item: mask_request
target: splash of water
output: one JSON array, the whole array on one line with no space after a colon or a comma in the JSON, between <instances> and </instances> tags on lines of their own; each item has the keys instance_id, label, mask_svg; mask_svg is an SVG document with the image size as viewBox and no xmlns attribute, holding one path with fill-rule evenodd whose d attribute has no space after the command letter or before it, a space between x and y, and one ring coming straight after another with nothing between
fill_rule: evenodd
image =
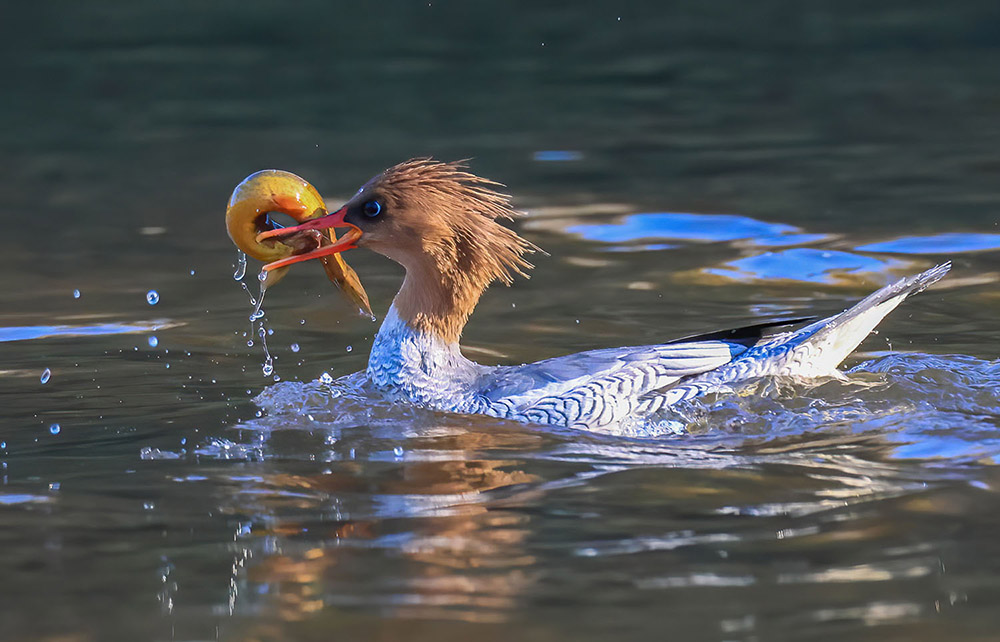
<instances>
[{"instance_id":1,"label":"splash of water","mask_svg":"<svg viewBox=\"0 0 1000 642\"><path fill-rule=\"evenodd\" d=\"M248 318L250 325L247 346L252 347L255 343L253 338L256 334L259 339L264 355L264 361L261 368L263 376L268 377L274 375L274 367L273 358L269 351L266 338L274 332L267 328L264 320L266 313L262 306L267 289L269 273L262 270L258 275L257 279L259 283L259 294L255 297L245 280L246 272L246 255L238 250L233 277L241 286L248 297L253 309Z\"/></svg>"},{"instance_id":2,"label":"splash of water","mask_svg":"<svg viewBox=\"0 0 1000 642\"><path fill-rule=\"evenodd\" d=\"M236 263L234 265L234 272L233 277L236 282L241 282L245 276L247 263L246 254L238 250L237 253Z\"/></svg>"}]
</instances>

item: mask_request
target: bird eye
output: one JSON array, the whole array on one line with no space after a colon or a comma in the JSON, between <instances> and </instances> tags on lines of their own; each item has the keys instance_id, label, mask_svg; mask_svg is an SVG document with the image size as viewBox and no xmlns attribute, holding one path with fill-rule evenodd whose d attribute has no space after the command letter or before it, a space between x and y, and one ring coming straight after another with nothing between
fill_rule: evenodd
<instances>
[{"instance_id":1,"label":"bird eye","mask_svg":"<svg viewBox=\"0 0 1000 642\"><path fill-rule=\"evenodd\" d=\"M372 200L364 203L362 207L364 213L367 217L372 218L377 217L381 213L382 209L381 205L378 201Z\"/></svg>"}]
</instances>

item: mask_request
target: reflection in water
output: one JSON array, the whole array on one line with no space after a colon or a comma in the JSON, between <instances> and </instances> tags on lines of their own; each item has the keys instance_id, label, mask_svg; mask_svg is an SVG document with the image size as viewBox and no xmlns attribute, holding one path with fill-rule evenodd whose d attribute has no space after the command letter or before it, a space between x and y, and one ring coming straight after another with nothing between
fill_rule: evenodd
<instances>
[{"instance_id":1,"label":"reflection in water","mask_svg":"<svg viewBox=\"0 0 1000 642\"><path fill-rule=\"evenodd\" d=\"M806 234L796 227L784 224L769 223L742 216L712 214L664 213L642 213L625 216L612 223L595 223L556 219L534 224L540 229L558 229L585 239L617 244L639 241L668 240L679 240L696 242L746 241L754 245L769 246L798 245L822 241L828 237L818 234Z\"/></svg>"},{"instance_id":2,"label":"reflection in water","mask_svg":"<svg viewBox=\"0 0 1000 642\"><path fill-rule=\"evenodd\" d=\"M920 269L921 264L896 258L868 256L857 252L900 254L933 254L945 256L1000 248L1000 235L949 233L926 237L910 237L858 246L853 252L825 247L835 240L831 235L809 233L795 226L766 222L735 215L670 213L645 213L619 216L611 222L594 223L593 219L603 214L602 209L564 207L535 212L535 217L526 225L530 229L567 234L606 244L605 250L634 252L672 250L680 246L661 241L692 243L726 243L743 255L716 266L686 272L681 278L689 282L716 283L721 279L743 282L772 281L793 281L831 285L882 285L906 272ZM794 247L754 253L755 248L820 245L824 247Z\"/></svg>"},{"instance_id":3,"label":"reflection in water","mask_svg":"<svg viewBox=\"0 0 1000 642\"><path fill-rule=\"evenodd\" d=\"M881 242L873 243L857 247L857 251L911 254L924 254L947 255L1000 249L1000 234L977 233L945 233L932 236L918 237L907 237Z\"/></svg>"},{"instance_id":4,"label":"reflection in water","mask_svg":"<svg viewBox=\"0 0 1000 642\"><path fill-rule=\"evenodd\" d=\"M317 474L268 474L243 482L224 511L252 511L254 527L240 542L248 552L236 584L242 588L234 602L235 612L266 613L282 621L299 621L324 611L328 620L341 608L359 608L395 618L427 618L479 622L501 622L524 594L535 558L524 548L529 516L488 507L492 491L534 484L539 478L524 471L516 460L477 458L477 453L514 445L505 433L447 431L447 436L415 437L427 447L408 451L403 461L387 462L357 459L336 464ZM249 627L247 635L258 635L257 627ZM335 443L330 448L336 451L348 448Z\"/></svg>"},{"instance_id":5,"label":"reflection in water","mask_svg":"<svg viewBox=\"0 0 1000 642\"><path fill-rule=\"evenodd\" d=\"M919 583L941 575L941 565L931 544L886 546L890 542L906 542L913 520L929 512L962 510L948 493L928 492L928 482L945 486L952 474L926 467L916 479L899 463L923 455L908 449L913 444L944 439L930 459L976 462L1000 454L1000 364L965 358L959 371L939 356L891 354L855 367L849 381L805 382L764 380L733 394L688 402L674 414L688 423L684 441L626 439L568 431L555 434L481 418L463 418L369 403L363 427L352 424L361 403L347 383L277 384L258 400L269 414L243 424L249 461L262 462L256 475L226 476L232 488L217 509L224 514L249 516L238 535L230 611L246 639L267 639L306 626L333 626L349 612L373 617L496 624L510 621L519 610L548 594L540 559L552 546L577 559L598 578L614 571L607 561L653 554L692 557L683 573L666 560L655 568L633 567L626 581L640 591L732 590L755 585L779 592L783 586L846 584L856 587L889 582ZM902 600L890 607L879 603L843 604L793 615L823 623L828 616L870 624L907 621L925 608L922 602ZM599 494L620 492L621 485L634 489L634 511L646 504L662 516L622 530L612 525L626 518L600 500ZM534 510L544 505L576 521L576 536L565 539L538 522ZM195 450L203 457L232 460L236 445L213 443ZM823 550L863 546L850 563L824 561ZM963 432L935 436L943 421L954 423L956 412L965 417ZM731 621L757 620L762 612L753 606L730 614ZM761 568L741 561L767 549L773 561ZM686 505L701 514L698 527L676 516ZM399 432L388 428L406 418L406 449L399 452ZM923 392L927 379L935 380L933 398ZM938 599L964 600L960 589ZM643 477L672 479L671 483L645 483ZM877 517L885 511L898 515L895 521ZM532 471L540 465L549 470L545 478ZM308 415L293 411L293 405L308 406ZM720 572L736 563L743 573ZM562 461L561 475L551 468Z\"/></svg>"},{"instance_id":6,"label":"reflection in water","mask_svg":"<svg viewBox=\"0 0 1000 642\"><path fill-rule=\"evenodd\" d=\"M883 285L893 278L893 274L899 274L907 270L917 269L914 265L895 259L881 259L842 251L807 248L791 248L745 257L731 261L718 268L704 268L703 274L740 281L760 281L787 280L827 284L856 284L875 283Z\"/></svg>"},{"instance_id":7,"label":"reflection in water","mask_svg":"<svg viewBox=\"0 0 1000 642\"><path fill-rule=\"evenodd\" d=\"M183 324L177 322L161 319L145 322L123 323L108 323L89 325L53 325L10 327L0 327L0 342L20 341L60 337L78 337L123 334L131 334L175 328Z\"/></svg>"}]
</instances>

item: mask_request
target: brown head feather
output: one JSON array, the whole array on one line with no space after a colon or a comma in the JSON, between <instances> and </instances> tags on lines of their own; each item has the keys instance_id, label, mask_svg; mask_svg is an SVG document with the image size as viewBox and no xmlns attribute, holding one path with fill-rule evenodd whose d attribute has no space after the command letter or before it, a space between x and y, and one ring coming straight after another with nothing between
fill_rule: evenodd
<instances>
[{"instance_id":1,"label":"brown head feather","mask_svg":"<svg viewBox=\"0 0 1000 642\"><path fill-rule=\"evenodd\" d=\"M509 196L496 190L501 184L467 172L463 161L445 163L426 158L408 160L392 167L370 180L349 203L348 207L377 199L385 209L382 221L361 227L365 231L358 244L393 258L407 269L407 276L394 304L402 318L417 329L435 331L448 341L457 341L463 327L483 292L495 280L511 285L515 275L527 276L526 271L533 267L523 256L539 250L536 246L498 223L496 219L511 220L523 214L511 207Z\"/></svg>"}]
</instances>

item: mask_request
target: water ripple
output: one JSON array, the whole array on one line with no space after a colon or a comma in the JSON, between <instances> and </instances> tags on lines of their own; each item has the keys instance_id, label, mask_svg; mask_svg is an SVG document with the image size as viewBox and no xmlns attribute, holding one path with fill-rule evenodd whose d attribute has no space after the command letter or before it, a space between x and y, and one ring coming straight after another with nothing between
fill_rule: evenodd
<instances>
[{"instance_id":1,"label":"water ripple","mask_svg":"<svg viewBox=\"0 0 1000 642\"><path fill-rule=\"evenodd\" d=\"M1000 234L980 233L946 233L929 236L905 237L887 241L868 244L856 247L857 251L909 254L929 254L948 255L962 253L995 250L1000 249Z\"/></svg>"},{"instance_id":2,"label":"water ripple","mask_svg":"<svg viewBox=\"0 0 1000 642\"><path fill-rule=\"evenodd\" d=\"M58 337L98 336L108 335L140 333L174 328L183 325L183 323L162 319L127 323L108 323L89 325L52 325L0 327L0 342L22 341Z\"/></svg>"},{"instance_id":3,"label":"water ripple","mask_svg":"<svg viewBox=\"0 0 1000 642\"><path fill-rule=\"evenodd\" d=\"M716 268L705 268L702 273L740 281L760 281L787 280L823 284L838 284L846 281L852 282L861 277L870 277L879 282L886 281L888 273L905 269L910 265L902 260L869 257L842 251L808 248L790 248L737 259Z\"/></svg>"},{"instance_id":4,"label":"water ripple","mask_svg":"<svg viewBox=\"0 0 1000 642\"><path fill-rule=\"evenodd\" d=\"M799 228L785 224L764 222L748 217L737 215L680 213L663 212L631 214L611 223L579 223L566 227L564 231L591 240L614 244L629 242L667 240L701 242L746 241L759 246L777 246L798 245L817 242L826 239L826 235L805 233Z\"/></svg>"}]
</instances>

